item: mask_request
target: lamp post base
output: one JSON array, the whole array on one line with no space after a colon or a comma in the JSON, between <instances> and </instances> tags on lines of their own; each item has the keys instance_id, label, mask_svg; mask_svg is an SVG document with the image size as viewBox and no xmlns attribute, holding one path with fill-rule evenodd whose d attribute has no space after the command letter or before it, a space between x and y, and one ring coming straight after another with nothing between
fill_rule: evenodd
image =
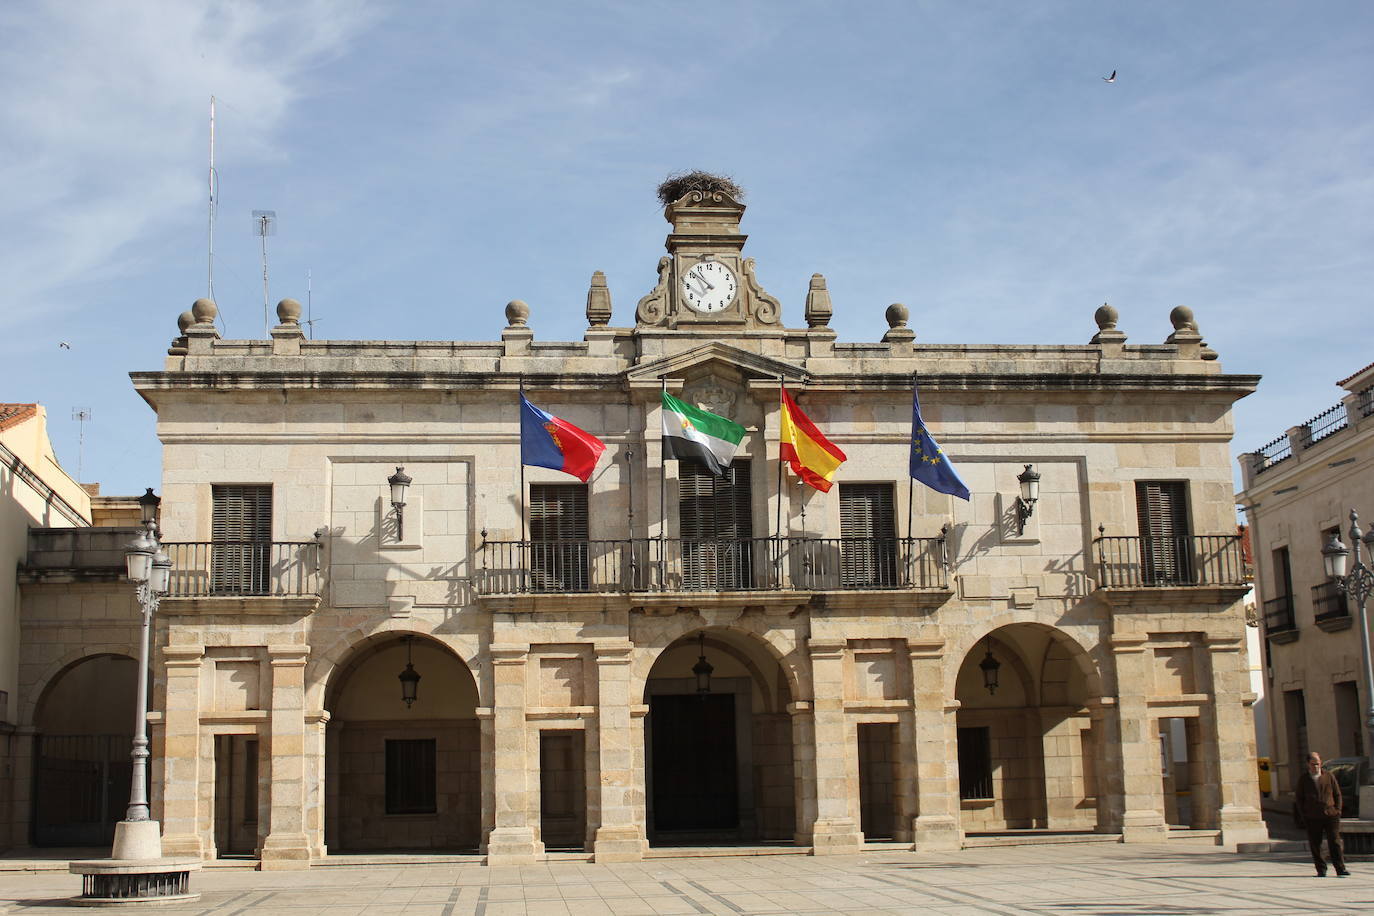
<instances>
[{"instance_id":1,"label":"lamp post base","mask_svg":"<svg viewBox=\"0 0 1374 916\"><path fill-rule=\"evenodd\" d=\"M83 875L83 891L81 896L71 899L71 904L87 906L114 906L131 904L184 903L196 900L200 895L189 890L189 873L202 867L199 858L187 857L164 858L161 854L160 824L156 821L121 821L116 826L111 858L72 862L69 867L70 873Z\"/></svg>"},{"instance_id":2,"label":"lamp post base","mask_svg":"<svg viewBox=\"0 0 1374 916\"><path fill-rule=\"evenodd\" d=\"M116 823L111 859L118 860L153 860L162 858L161 844L160 823L152 820L138 821L125 820Z\"/></svg>"}]
</instances>

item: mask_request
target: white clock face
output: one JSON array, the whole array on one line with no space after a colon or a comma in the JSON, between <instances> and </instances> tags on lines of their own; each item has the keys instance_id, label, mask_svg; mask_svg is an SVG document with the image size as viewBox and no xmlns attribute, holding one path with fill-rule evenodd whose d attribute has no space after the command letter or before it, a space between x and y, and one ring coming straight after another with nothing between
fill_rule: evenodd
<instances>
[{"instance_id":1,"label":"white clock face","mask_svg":"<svg viewBox=\"0 0 1374 916\"><path fill-rule=\"evenodd\" d=\"M709 260L696 263L684 273L681 283L683 300L693 310L704 313L719 312L726 308L736 299L737 283L734 273L721 262Z\"/></svg>"}]
</instances>

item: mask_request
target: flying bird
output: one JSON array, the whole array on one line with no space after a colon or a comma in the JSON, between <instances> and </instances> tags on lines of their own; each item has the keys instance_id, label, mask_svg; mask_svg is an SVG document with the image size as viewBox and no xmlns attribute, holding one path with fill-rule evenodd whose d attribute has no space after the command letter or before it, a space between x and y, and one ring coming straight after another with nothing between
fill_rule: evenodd
<instances>
[{"instance_id":1,"label":"flying bird","mask_svg":"<svg viewBox=\"0 0 1374 916\"><path fill-rule=\"evenodd\" d=\"M1102 77L1103 81L1110 83L1114 83L1118 72L1114 69L1109 77Z\"/></svg>"},{"instance_id":2,"label":"flying bird","mask_svg":"<svg viewBox=\"0 0 1374 916\"><path fill-rule=\"evenodd\" d=\"M59 341L59 348L70 350L71 346L69 342L63 341Z\"/></svg>"}]
</instances>

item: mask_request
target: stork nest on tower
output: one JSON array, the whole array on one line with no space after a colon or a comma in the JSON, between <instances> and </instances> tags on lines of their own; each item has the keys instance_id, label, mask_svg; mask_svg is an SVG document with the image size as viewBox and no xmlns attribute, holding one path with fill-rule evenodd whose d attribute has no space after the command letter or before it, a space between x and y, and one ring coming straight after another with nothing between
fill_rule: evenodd
<instances>
[{"instance_id":1,"label":"stork nest on tower","mask_svg":"<svg viewBox=\"0 0 1374 916\"><path fill-rule=\"evenodd\" d=\"M670 174L657 188L658 198L665 207L690 192L696 191L708 194L718 192L723 192L740 202L746 192L728 176L717 175L698 170Z\"/></svg>"}]
</instances>

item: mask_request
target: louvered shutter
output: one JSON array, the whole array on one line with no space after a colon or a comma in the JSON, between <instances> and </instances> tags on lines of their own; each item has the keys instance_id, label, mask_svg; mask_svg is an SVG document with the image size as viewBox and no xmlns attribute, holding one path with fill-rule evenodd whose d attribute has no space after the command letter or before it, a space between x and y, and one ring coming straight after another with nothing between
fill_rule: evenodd
<instances>
[{"instance_id":1,"label":"louvered shutter","mask_svg":"<svg viewBox=\"0 0 1374 916\"><path fill-rule=\"evenodd\" d=\"M1178 481L1136 481L1138 524L1141 540L1141 554L1142 574L1145 584L1192 584L1191 534L1187 511L1185 483Z\"/></svg>"},{"instance_id":2,"label":"louvered shutter","mask_svg":"<svg viewBox=\"0 0 1374 916\"><path fill-rule=\"evenodd\" d=\"M892 587L896 585L896 540L893 487L890 483L850 484L839 485L840 501L841 565L841 588L873 588Z\"/></svg>"},{"instance_id":3,"label":"louvered shutter","mask_svg":"<svg viewBox=\"0 0 1374 916\"><path fill-rule=\"evenodd\" d=\"M272 525L272 485L214 485L212 489L211 593L261 595L269 593Z\"/></svg>"},{"instance_id":4,"label":"louvered shutter","mask_svg":"<svg viewBox=\"0 0 1374 916\"><path fill-rule=\"evenodd\" d=\"M679 531L682 547L684 586L688 588L726 590L750 587L752 571L752 522L750 462L746 459L737 459L719 479L694 463L680 462L679 493Z\"/></svg>"},{"instance_id":5,"label":"louvered shutter","mask_svg":"<svg viewBox=\"0 0 1374 916\"><path fill-rule=\"evenodd\" d=\"M587 486L583 484L532 484L530 490L529 518L531 542L531 586L538 591L586 591L588 587L588 509Z\"/></svg>"}]
</instances>

